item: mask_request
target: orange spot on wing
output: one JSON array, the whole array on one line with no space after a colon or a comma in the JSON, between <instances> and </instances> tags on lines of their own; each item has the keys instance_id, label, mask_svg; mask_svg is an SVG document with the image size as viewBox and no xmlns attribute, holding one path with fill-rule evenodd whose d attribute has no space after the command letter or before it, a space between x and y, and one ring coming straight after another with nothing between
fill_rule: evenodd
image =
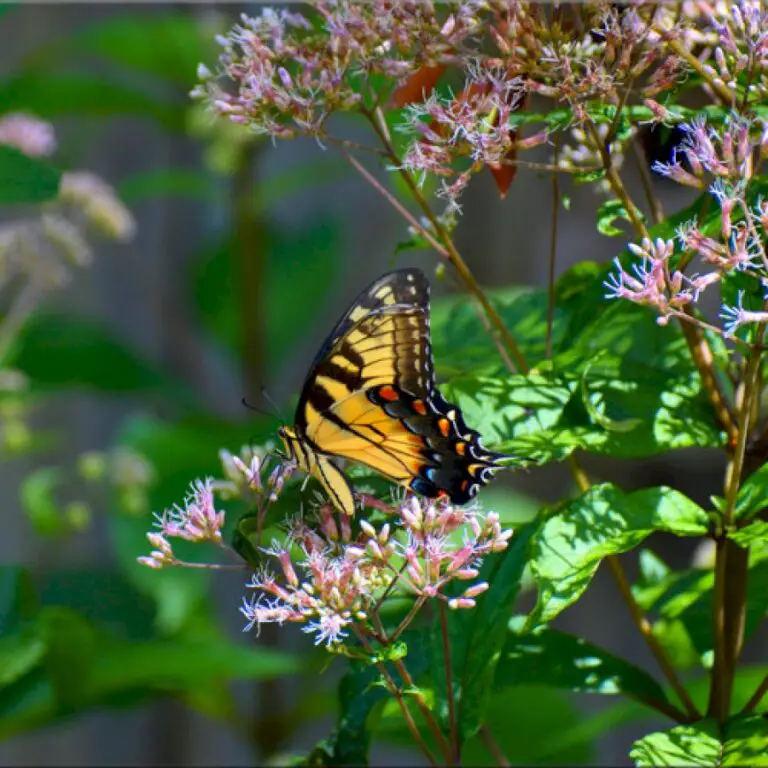
<instances>
[{"instance_id":1,"label":"orange spot on wing","mask_svg":"<svg viewBox=\"0 0 768 768\"><path fill-rule=\"evenodd\" d=\"M438 427L442 435L446 437L450 434L451 422L446 418L442 418L438 420Z\"/></svg>"},{"instance_id":2,"label":"orange spot on wing","mask_svg":"<svg viewBox=\"0 0 768 768\"><path fill-rule=\"evenodd\" d=\"M456 443L455 448L456 453L461 456L464 456L466 451L466 443L461 441Z\"/></svg>"},{"instance_id":3,"label":"orange spot on wing","mask_svg":"<svg viewBox=\"0 0 768 768\"><path fill-rule=\"evenodd\" d=\"M461 484L461 490L462 492L466 491L469 484L469 481L465 479Z\"/></svg>"},{"instance_id":4,"label":"orange spot on wing","mask_svg":"<svg viewBox=\"0 0 768 768\"><path fill-rule=\"evenodd\" d=\"M425 415L427 413L427 409L426 405L423 400L418 399L413 401L412 407L415 412L421 415Z\"/></svg>"},{"instance_id":5,"label":"orange spot on wing","mask_svg":"<svg viewBox=\"0 0 768 768\"><path fill-rule=\"evenodd\" d=\"M399 395L395 389L392 386L386 385L379 388L378 392L379 396L383 399L391 402L399 400Z\"/></svg>"},{"instance_id":6,"label":"orange spot on wing","mask_svg":"<svg viewBox=\"0 0 768 768\"><path fill-rule=\"evenodd\" d=\"M439 498L448 498L449 494L445 491L443 490L439 490L436 497Z\"/></svg>"}]
</instances>

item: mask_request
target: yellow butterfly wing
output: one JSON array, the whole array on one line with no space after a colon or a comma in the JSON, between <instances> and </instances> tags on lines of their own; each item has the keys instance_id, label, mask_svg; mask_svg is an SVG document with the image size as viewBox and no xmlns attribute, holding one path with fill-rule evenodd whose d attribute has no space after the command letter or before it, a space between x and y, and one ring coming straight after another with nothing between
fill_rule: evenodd
<instances>
[{"instance_id":1,"label":"yellow butterfly wing","mask_svg":"<svg viewBox=\"0 0 768 768\"><path fill-rule=\"evenodd\" d=\"M458 409L445 401L435 387L429 336L429 284L420 269L396 270L377 281L359 296L324 343L304 384L297 411L295 432L313 472L339 508L351 513L347 480L328 457L349 459L368 466L388 478L428 497L446 495L457 503L466 503L490 476L498 457L479 446L479 435L467 427Z\"/></svg>"}]
</instances>

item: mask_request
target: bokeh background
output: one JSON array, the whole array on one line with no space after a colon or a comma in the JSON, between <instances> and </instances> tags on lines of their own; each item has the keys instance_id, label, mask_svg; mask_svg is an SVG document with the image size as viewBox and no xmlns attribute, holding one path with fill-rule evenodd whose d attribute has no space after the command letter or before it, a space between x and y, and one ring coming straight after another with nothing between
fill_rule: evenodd
<instances>
[{"instance_id":1,"label":"bokeh background","mask_svg":"<svg viewBox=\"0 0 768 768\"><path fill-rule=\"evenodd\" d=\"M113 187L135 220L135 233L124 242L94 239L92 264L71 269L66 286L46 293L20 338L15 365L29 377L31 395L19 408L34 440L25 450L7 451L0 467L3 502L0 562L27 569L46 604L68 606L128 637L173 637L197 620L197 641L209 632L257 655L261 644L302 656L310 653L310 640L290 628L256 637L242 634L243 575L223 574L185 586L170 583L165 594L132 571L130 546L120 543L148 527L148 511L182 498L187 482L216 468L219 448L234 450L278 425L242 407L241 397L263 406L261 385L288 414L309 361L344 307L370 281L395 266L418 265L433 275L438 257L433 253L396 250L407 237L405 222L334 150L309 141L274 144L249 138L236 127L210 124L189 98L198 61L215 62L214 34L260 5L200 4L18 4L0 16L0 113L25 112L52 123L58 145L51 162L65 170L89 170ZM162 669L144 692L75 709L50 721L44 716L23 718L26 701L0 697L0 721L9 726L0 747L0 763L25 765L208 764L250 765L264 760L265 750L283 754L305 751L332 728L336 666L325 667L318 651L311 670L264 680L258 664L230 683L231 702L217 680L163 695ZM553 183L548 175L522 170L502 200L490 176L479 176L466 195L456 243L484 286L547 285ZM526 690L506 702L498 720L518 749L514 760L626 765L628 746L649 724L630 720L612 698ZM612 583L602 572L584 597L557 621L561 629L571 629L649 669L656 669ZM693 452L631 465L592 460L586 466L597 477L619 480L627 487L671 482L702 503L718 488L723 473L716 457ZM563 183L572 207L560 212L557 272L583 259L609 260L624 244L595 232L593 190ZM572 482L563 468L551 467L501 478L488 492L487 501L518 506L521 518L538 502L560 499ZM661 537L652 544L669 563L686 566L697 554L684 542ZM382 742L376 745L376 759L408 764L419 760L405 745ZM46 527L46 517L74 498L84 514ZM82 455L107 467L108 482L85 482ZM554 734L570 733L571 746L547 758L540 746ZM655 181L669 211L687 204L684 194ZM437 299L456 290L449 275L434 282ZM39 470L60 467L64 479L47 485ZM758 657L767 636L752 638L746 656ZM146 449L157 464L147 467L130 451ZM596 739L590 736L613 717L617 725ZM52 506L42 510L33 496L36 486ZM27 213L3 208L3 224ZM205 652L179 664L206 665ZM364 141L354 125L339 128ZM537 159L547 161L550 149L542 146ZM368 165L388 185L386 171Z\"/></svg>"}]
</instances>

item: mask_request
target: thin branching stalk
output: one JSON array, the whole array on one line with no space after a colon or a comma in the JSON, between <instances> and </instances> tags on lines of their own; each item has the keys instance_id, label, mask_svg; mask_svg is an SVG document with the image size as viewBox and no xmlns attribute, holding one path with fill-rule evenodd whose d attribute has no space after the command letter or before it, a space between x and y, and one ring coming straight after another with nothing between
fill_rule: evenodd
<instances>
[{"instance_id":1,"label":"thin branching stalk","mask_svg":"<svg viewBox=\"0 0 768 768\"><path fill-rule=\"evenodd\" d=\"M715 412L716 417L731 439L735 438L735 428L726 399L721 390L715 372L714 357L707 341L700 330L678 315L679 321L693 361L700 375L703 388ZM599 137L596 127L592 121L588 121L586 127L594 146L598 149L604 164L607 179L613 192L623 205L637 234L641 238L650 240L650 234L645 224L638 214L638 210L632 201L620 175L613 164L608 147Z\"/></svg>"},{"instance_id":2,"label":"thin branching stalk","mask_svg":"<svg viewBox=\"0 0 768 768\"><path fill-rule=\"evenodd\" d=\"M737 95L727 88L724 83L719 82L713 79L710 74L696 56L684 47L682 43L676 40L667 39L666 44L676 54L682 58L691 68L697 72L708 85L713 93L721 100L724 106L731 106L735 101ZM660 35L665 36L664 30L656 30Z\"/></svg>"},{"instance_id":3,"label":"thin branching stalk","mask_svg":"<svg viewBox=\"0 0 768 768\"><path fill-rule=\"evenodd\" d=\"M620 564L616 562L611 568L615 576L620 572L626 587L620 591L638 628L657 659L663 672L684 703L690 717L696 717L698 714L689 695L683 686L653 633L650 625L637 604L628 586ZM471 278L471 282L464 281L470 292L478 298L484 309L489 305L487 298L457 251L449 235L442 226L410 175L401 169L405 181L425 215L441 239L440 245L435 244L433 237L428 240L439 253L446 254L463 280L466 274ZM412 226L423 231L412 216L369 172L350 156L350 161L366 179L390 201ZM495 310L488 313L489 321L493 322L493 315L498 319L493 328L503 328L502 336L512 342L505 347L516 350L515 359L516 369L510 369L513 374L517 369L527 373L531 368ZM592 485L575 456L571 455L568 462L575 480L583 493ZM390 159L397 168L401 164L384 130L372 114L369 120L390 154ZM683 723L687 718L681 711L677 720ZM623 183L618 179L619 186L624 190ZM628 201L630 210L635 207ZM610 563L616 558L608 558Z\"/></svg>"},{"instance_id":4,"label":"thin branching stalk","mask_svg":"<svg viewBox=\"0 0 768 768\"><path fill-rule=\"evenodd\" d=\"M15 296L11 306L0 324L0 361L5 356L18 331L27 319L37 307L44 293L43 289L37 280L30 278Z\"/></svg>"},{"instance_id":5,"label":"thin branching stalk","mask_svg":"<svg viewBox=\"0 0 768 768\"><path fill-rule=\"evenodd\" d=\"M683 704L688 717L686 718L682 712L678 712L675 718L679 722L685 722L698 719L700 715L690 695L683 685L675 670L653 632L653 628L632 594L630 585L622 565L617 556L610 556L605 559L624 599L629 608L634 622L650 649L665 676Z\"/></svg>"},{"instance_id":6,"label":"thin branching stalk","mask_svg":"<svg viewBox=\"0 0 768 768\"><path fill-rule=\"evenodd\" d=\"M416 704L449 765L453 765L453 752L450 745L446 739L426 701L422 692L416 686L402 659L394 659L392 662ZM372 615L372 619L383 644L390 645L392 641L387 637L386 631L378 616Z\"/></svg>"},{"instance_id":7,"label":"thin branching stalk","mask_svg":"<svg viewBox=\"0 0 768 768\"><path fill-rule=\"evenodd\" d=\"M665 220L665 215L661 201L653 188L653 181L648 168L648 163L642 155L636 139L629 144L638 169L643 190L650 210L652 220L656 226Z\"/></svg>"},{"instance_id":8,"label":"thin branching stalk","mask_svg":"<svg viewBox=\"0 0 768 768\"><path fill-rule=\"evenodd\" d=\"M560 201L559 176L554 172L551 177L552 201L552 210L550 226L550 241L547 288L548 292L547 318L545 348L545 355L547 359L552 357L552 344L555 304L555 286L557 241ZM557 166L558 162L560 143L558 134L554 142L554 165Z\"/></svg>"},{"instance_id":9,"label":"thin branching stalk","mask_svg":"<svg viewBox=\"0 0 768 768\"><path fill-rule=\"evenodd\" d=\"M389 673L384 663L377 661L376 665L389 692L396 700L402 712L408 729L415 742L431 765L437 765L438 763L423 738L408 707L402 692ZM363 633L358 628L353 627L355 633L359 640L371 657L374 657L373 649Z\"/></svg>"},{"instance_id":10,"label":"thin branching stalk","mask_svg":"<svg viewBox=\"0 0 768 768\"><path fill-rule=\"evenodd\" d=\"M486 747L493 756L496 764L501 768L507 768L511 765L509 761L494 738L487 725L483 725L480 729L480 734Z\"/></svg>"},{"instance_id":11,"label":"thin branching stalk","mask_svg":"<svg viewBox=\"0 0 768 768\"><path fill-rule=\"evenodd\" d=\"M502 319L485 294L471 271L453 243L452 239L434 212L411 175L403 166L387 133L386 125L371 113L363 112L382 142L393 164L404 181L416 202L432 226L447 253L446 257L451 263L469 292L477 298L487 315L494 329L503 342L521 372L528 372L527 364L517 344Z\"/></svg>"},{"instance_id":12,"label":"thin branching stalk","mask_svg":"<svg viewBox=\"0 0 768 768\"><path fill-rule=\"evenodd\" d=\"M768 675L766 675L756 690L742 710L742 714L748 714L754 711L768 692Z\"/></svg>"},{"instance_id":13,"label":"thin branching stalk","mask_svg":"<svg viewBox=\"0 0 768 768\"><path fill-rule=\"evenodd\" d=\"M447 623L446 608L445 603L441 601L439 607L439 611L441 631L441 638L443 646L443 655L445 662L446 688L448 693L448 710L451 745L455 762L458 763L461 757L458 729L457 714L455 709L453 680L450 649L450 642Z\"/></svg>"},{"instance_id":14,"label":"thin branching stalk","mask_svg":"<svg viewBox=\"0 0 768 768\"><path fill-rule=\"evenodd\" d=\"M390 642L395 642L407 628L426 602L426 598L424 595L420 595L415 601L408 613L400 623L390 638Z\"/></svg>"}]
</instances>

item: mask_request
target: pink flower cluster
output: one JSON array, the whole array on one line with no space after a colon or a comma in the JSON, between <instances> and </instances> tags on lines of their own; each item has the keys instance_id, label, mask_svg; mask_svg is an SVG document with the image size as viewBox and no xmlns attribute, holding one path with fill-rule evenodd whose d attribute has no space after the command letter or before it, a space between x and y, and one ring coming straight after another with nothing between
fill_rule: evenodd
<instances>
[{"instance_id":1,"label":"pink flower cluster","mask_svg":"<svg viewBox=\"0 0 768 768\"><path fill-rule=\"evenodd\" d=\"M305 624L304 631L314 635L316 644L325 643L329 648L343 643L350 630L376 633L370 622L387 595L405 592L415 596L419 605L430 598L443 599L453 609L473 608L477 596L488 588L486 582L477 582L481 561L486 555L506 549L512 530L502 530L497 514L482 515L477 511L411 496L394 509L394 524L386 523L378 529L365 520L360 521L360 533L353 537L350 520L343 516L339 528L329 507L321 508L318 530L311 528L302 520L291 522L285 544L275 543L266 553L277 560L280 575L265 568L253 576L250 586L258 592L241 609L248 621L247 629L266 623L296 622ZM474 582L456 598L447 598L444 593L447 585L456 580Z\"/></svg>"},{"instance_id":2,"label":"pink flower cluster","mask_svg":"<svg viewBox=\"0 0 768 768\"><path fill-rule=\"evenodd\" d=\"M314 12L306 15L288 10L264 9L255 19L243 15L241 23L219 40L224 50L220 58L220 71L234 88L233 92L223 89L208 68L202 65L198 72L201 82L191 95L207 100L217 112L236 122L249 125L255 132L285 139L299 135L322 136L326 121L333 112L355 109L364 100L361 86L364 76L377 73L398 81L423 65L448 60L475 28L477 11L481 4L476 0L440 4L440 10L429 0L372 0L363 3L352 0L331 0L314 4Z\"/></svg>"},{"instance_id":3,"label":"pink flower cluster","mask_svg":"<svg viewBox=\"0 0 768 768\"><path fill-rule=\"evenodd\" d=\"M673 240L651 242L646 240L639 246L631 243L629 250L642 261L634 264L628 273L616 259L617 270L606 282L609 298L622 298L654 307L660 312L659 322L667 322L669 317L696 301L705 289L721 282L730 272L739 271L754 279L756 293L768 278L768 259L765 242L768 231L768 204L760 199L750 205L748 198L748 188L757 164L768 155L768 123L731 113L723 122L709 123L701 116L681 126L686 136L680 148L682 160L677 157L669 164L656 164L657 171L684 185L708 190L720 208L719 226L703 228L695 221L688 222L676 230L681 259L686 266L696 258L705 270L702 274L684 275L682 269L670 270L669 262L675 250ZM727 321L723 329L726 334L733 334L740 326L768 320L766 312L745 310L742 305L744 295L741 291L736 306L722 305L720 316Z\"/></svg>"},{"instance_id":4,"label":"pink flower cluster","mask_svg":"<svg viewBox=\"0 0 768 768\"><path fill-rule=\"evenodd\" d=\"M50 156L56 149L56 137L52 126L48 123L25 113L10 113L0 117L0 145L6 145L15 147L25 154L31 157L43 157Z\"/></svg>"}]
</instances>

